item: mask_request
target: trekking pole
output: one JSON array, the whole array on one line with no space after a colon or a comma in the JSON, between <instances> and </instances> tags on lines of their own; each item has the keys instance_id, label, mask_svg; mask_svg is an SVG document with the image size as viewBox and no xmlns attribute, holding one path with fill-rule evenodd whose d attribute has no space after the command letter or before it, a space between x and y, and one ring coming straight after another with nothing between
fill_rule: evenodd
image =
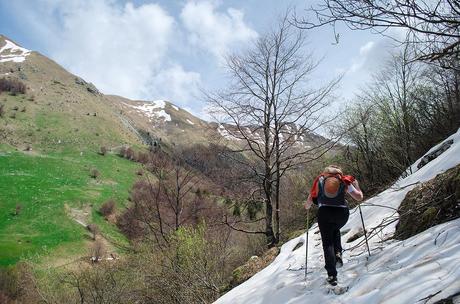
<instances>
[{"instance_id":1,"label":"trekking pole","mask_svg":"<svg viewBox=\"0 0 460 304\"><path fill-rule=\"evenodd\" d=\"M361 205L358 205L359 210L362 223L364 235L365 237L366 244L369 257L371 256L369 248L368 240L367 235L367 231L366 231L364 222L362 213L361 209Z\"/></svg>"},{"instance_id":2,"label":"trekking pole","mask_svg":"<svg viewBox=\"0 0 460 304\"><path fill-rule=\"evenodd\" d=\"M309 227L309 209L307 209L307 222L306 239L306 243L305 241L306 246L306 250L305 265L305 281L307 281L308 262L308 245Z\"/></svg>"}]
</instances>

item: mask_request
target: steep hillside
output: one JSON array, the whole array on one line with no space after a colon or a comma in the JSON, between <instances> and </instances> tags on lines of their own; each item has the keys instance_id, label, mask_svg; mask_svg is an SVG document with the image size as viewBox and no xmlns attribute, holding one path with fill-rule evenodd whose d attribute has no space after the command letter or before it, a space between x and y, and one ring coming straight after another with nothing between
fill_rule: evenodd
<instances>
[{"instance_id":1,"label":"steep hillside","mask_svg":"<svg viewBox=\"0 0 460 304\"><path fill-rule=\"evenodd\" d=\"M133 133L126 129L116 114L109 110L104 102L105 98L95 87L76 76L69 73L53 61L36 52L27 51L22 60L6 60L9 53L18 53L18 47L10 40L0 35L1 60L0 65L0 77L11 79L19 79L27 85L27 95L12 96L3 92L0 101L5 107L6 115L0 122L2 137L2 142L21 149L30 146L34 149L46 151L85 150L94 149L102 145L113 146L121 143L134 144L140 144L140 140Z\"/></svg>"},{"instance_id":2,"label":"steep hillside","mask_svg":"<svg viewBox=\"0 0 460 304\"><path fill-rule=\"evenodd\" d=\"M95 223L99 225L106 240L113 244L124 244L126 240L112 223L105 221L97 211L104 202L110 199L115 200L120 211L127 203L128 191L138 177L137 173L141 165L116 156L121 146L130 146L139 151L145 151L151 146L162 146L168 152L177 147L184 147L195 153L200 150L193 150L194 145L201 144L201 150L212 142L239 147L242 141L234 136L235 126L207 122L168 101L139 101L111 95L104 95L92 84L70 73L53 61L37 52L26 49L5 36L0 36L0 79L22 82L26 87L25 94L0 91L0 103L2 115L0 115L0 266L14 264L22 257L33 257L37 260L60 261L52 263L62 264L87 253L90 242L84 224ZM320 136L304 134L294 138L299 148L306 148L326 140ZM258 142L262 133L255 127L247 126L246 130ZM283 133L287 138L295 126L286 126ZM211 185L212 176L200 178ZM95 178L89 173L95 169L100 174ZM109 152L105 156L99 153L102 147Z\"/></svg>"},{"instance_id":3,"label":"steep hillside","mask_svg":"<svg viewBox=\"0 0 460 304\"><path fill-rule=\"evenodd\" d=\"M151 101L142 101L132 100L118 96L107 96L107 104L118 116L123 123L130 129L135 129L145 144L160 143L170 145L179 145L188 146L199 143L208 144L211 136L217 132L212 127L212 125L194 116L185 110L176 106L170 102L161 100Z\"/></svg>"},{"instance_id":4,"label":"steep hillside","mask_svg":"<svg viewBox=\"0 0 460 304\"><path fill-rule=\"evenodd\" d=\"M125 126L116 114L108 107L106 98L92 85L69 73L53 61L36 52L26 50L4 36L0 36L0 78L21 81L27 86L26 94L13 94L6 92L0 93L0 102L3 106L4 113L0 120L0 266L13 264L23 257L28 257L38 261L45 261L45 257L54 264L58 265L87 254L90 243L84 224L94 223L98 224L105 238L113 243L123 244L126 240L113 225L105 221L97 212L100 205L109 199L114 199L119 207L124 206L130 188L137 177L136 173L140 165L114 155L110 150L124 144L141 147L142 143L139 137ZM98 154L101 146L106 146L110 152L104 156ZM90 176L91 170L97 170L99 175L96 179Z\"/></svg>"},{"instance_id":5,"label":"steep hillside","mask_svg":"<svg viewBox=\"0 0 460 304\"><path fill-rule=\"evenodd\" d=\"M326 285L322 248L317 223L308 230L308 274L305 282L305 235L294 239L282 246L281 252L272 264L255 275L250 279L232 290L219 299L214 303L377 303L436 303L443 299L450 299L448 303L459 303L460 275L460 218L435 226L403 241L399 241L393 238L398 218L398 207L408 192L415 188L419 183L434 179L436 175L456 166L460 163L460 130L445 141L453 140L453 144L436 158L419 168L415 168L422 158L414 164L412 174L400 180L387 190L367 200L361 205L366 228L368 232L371 256L368 257L362 229L360 214L356 208L351 211L350 219L343 229L342 239L345 244L344 265L339 271L339 283L348 288L347 293L337 296ZM437 150L442 143L427 153Z\"/></svg>"}]
</instances>

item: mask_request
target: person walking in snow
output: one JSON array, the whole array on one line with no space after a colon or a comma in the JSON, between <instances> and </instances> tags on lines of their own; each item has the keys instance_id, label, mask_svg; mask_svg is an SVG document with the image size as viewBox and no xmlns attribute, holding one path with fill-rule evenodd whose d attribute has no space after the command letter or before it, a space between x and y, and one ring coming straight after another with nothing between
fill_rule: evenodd
<instances>
[{"instance_id":1,"label":"person walking in snow","mask_svg":"<svg viewBox=\"0 0 460 304\"><path fill-rule=\"evenodd\" d=\"M322 240L325 262L325 268L328 275L327 282L333 286L337 285L337 268L343 265L342 255L341 236L340 229L347 223L349 216L349 211L347 202L344 194L349 193L356 201L362 201L363 195L358 182L353 176L348 175L344 175L340 167L331 165L324 169L323 173L316 178L313 184L304 208L309 209L314 202L319 207L317 217L318 224Z\"/></svg>"}]
</instances>

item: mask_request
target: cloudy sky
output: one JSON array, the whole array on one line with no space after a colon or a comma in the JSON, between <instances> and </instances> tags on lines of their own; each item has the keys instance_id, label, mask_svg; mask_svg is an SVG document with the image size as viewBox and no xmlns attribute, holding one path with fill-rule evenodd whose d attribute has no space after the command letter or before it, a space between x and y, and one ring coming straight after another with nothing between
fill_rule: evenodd
<instances>
[{"instance_id":1,"label":"cloudy sky","mask_svg":"<svg viewBox=\"0 0 460 304\"><path fill-rule=\"evenodd\" d=\"M299 14L305 14L304 9L314 4L317 0L294 0L290 1L268 0L125 0L0 0L0 32L28 49L36 50L53 59L70 71L93 83L104 93L121 95L128 98L149 100L166 99L202 117L206 117L201 89L210 90L225 87L226 81L223 65L226 54L251 47L257 38L276 24L278 18L289 8L295 7ZM343 104L358 91L382 63L390 49L389 43L380 36L368 32L350 31L344 26L338 26L337 31L340 35L340 43L335 46L332 28L321 28L306 32L308 39L308 47L318 59L323 58L312 80L319 83L345 72L341 87L337 92L339 102Z\"/></svg>"}]
</instances>

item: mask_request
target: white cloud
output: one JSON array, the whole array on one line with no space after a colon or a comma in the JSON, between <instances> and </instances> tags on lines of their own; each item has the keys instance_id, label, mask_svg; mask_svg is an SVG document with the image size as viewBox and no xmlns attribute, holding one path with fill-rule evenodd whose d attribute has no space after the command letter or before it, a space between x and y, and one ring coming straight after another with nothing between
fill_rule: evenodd
<instances>
[{"instance_id":1,"label":"white cloud","mask_svg":"<svg viewBox=\"0 0 460 304\"><path fill-rule=\"evenodd\" d=\"M349 69L349 73L374 73L380 69L387 59L391 53L392 50L396 47L394 43L391 39L386 38L382 38L376 42L372 41L368 42L360 47L359 52L352 60L352 63Z\"/></svg>"},{"instance_id":2,"label":"white cloud","mask_svg":"<svg viewBox=\"0 0 460 304\"><path fill-rule=\"evenodd\" d=\"M196 97L199 93L199 87L201 83L201 77L199 73L185 71L181 65L174 65L165 69L155 76L152 82L154 85L152 89L154 94L160 98L171 100L173 103L177 103L181 105L187 104L187 101Z\"/></svg>"},{"instance_id":3,"label":"white cloud","mask_svg":"<svg viewBox=\"0 0 460 304\"><path fill-rule=\"evenodd\" d=\"M352 98L363 88L372 80L373 75L381 71L383 66L390 55L390 51L394 46L391 40L383 38L373 41L369 41L361 45L358 50L355 51L355 56L352 57L349 67L347 68L342 81L341 90L342 95L347 99Z\"/></svg>"},{"instance_id":4,"label":"white cloud","mask_svg":"<svg viewBox=\"0 0 460 304\"><path fill-rule=\"evenodd\" d=\"M23 21L36 36L40 37L48 55L73 73L93 83L103 92L109 94L116 94L135 99L166 99L183 104L192 101L202 78L199 73L185 70L180 64L179 59L174 57L171 53L185 44L178 42L178 35L182 35L180 25L167 11L157 4L145 4L136 6L130 2L123 4L113 0L43 0L40 5L18 0L15 4L16 11L24 11Z\"/></svg>"},{"instance_id":5,"label":"white cloud","mask_svg":"<svg viewBox=\"0 0 460 304\"><path fill-rule=\"evenodd\" d=\"M359 53L361 56L365 56L372 50L375 45L375 43L374 41L370 41L368 42L360 48Z\"/></svg>"},{"instance_id":6,"label":"white cloud","mask_svg":"<svg viewBox=\"0 0 460 304\"><path fill-rule=\"evenodd\" d=\"M359 52L359 57L355 58L353 61L353 63L350 68L350 72L352 73L356 72L361 69L365 65L368 58L368 56L372 51L375 46L375 42L373 41L369 41L364 45L360 47Z\"/></svg>"},{"instance_id":7,"label":"white cloud","mask_svg":"<svg viewBox=\"0 0 460 304\"><path fill-rule=\"evenodd\" d=\"M110 1L99 0L97 1L84 1L74 5L63 4L55 7L62 21L62 27L59 39L54 40L55 44L51 48L51 56L75 73L95 83L103 92L120 94L127 97L136 98L144 97L145 93L149 91L150 81L161 69L161 62L167 51L174 26L174 19L170 16L159 6L155 4L148 4L135 7L130 3L122 6Z\"/></svg>"},{"instance_id":8,"label":"white cloud","mask_svg":"<svg viewBox=\"0 0 460 304\"><path fill-rule=\"evenodd\" d=\"M188 1L183 8L180 16L185 28L189 33L189 40L191 44L197 47L210 52L220 59L233 47L247 42L257 37L257 32L248 26L244 21L244 13L240 10L229 8L224 12L217 11L219 5L214 1Z\"/></svg>"}]
</instances>

